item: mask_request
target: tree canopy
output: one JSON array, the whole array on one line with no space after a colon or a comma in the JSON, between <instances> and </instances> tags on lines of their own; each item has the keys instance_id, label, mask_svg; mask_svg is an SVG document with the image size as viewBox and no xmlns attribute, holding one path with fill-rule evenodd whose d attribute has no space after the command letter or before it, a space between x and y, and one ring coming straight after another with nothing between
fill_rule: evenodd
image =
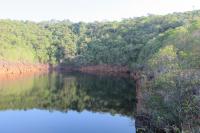
<instances>
[{"instance_id":1,"label":"tree canopy","mask_svg":"<svg viewBox=\"0 0 200 133\"><path fill-rule=\"evenodd\" d=\"M58 21L54 20L37 23L24 21L0 20L0 31L1 29L0 38L0 60L23 61L27 61L33 63L43 63L58 64L62 63L70 65L77 65L75 66L86 65L109 64L115 65L128 66L132 68L136 68L148 65L152 66L156 64L155 59L157 63L172 52L175 52L174 60L178 60L182 65L186 64L192 67L198 67L199 60L198 43L199 31L200 27L199 23L200 19L200 11L191 11L193 12L177 13L162 16L158 15L151 15L144 17L140 17L129 19L125 19L121 21L105 22L99 22L87 23L81 22L77 23L73 23L67 20L63 21Z\"/></svg>"}]
</instances>

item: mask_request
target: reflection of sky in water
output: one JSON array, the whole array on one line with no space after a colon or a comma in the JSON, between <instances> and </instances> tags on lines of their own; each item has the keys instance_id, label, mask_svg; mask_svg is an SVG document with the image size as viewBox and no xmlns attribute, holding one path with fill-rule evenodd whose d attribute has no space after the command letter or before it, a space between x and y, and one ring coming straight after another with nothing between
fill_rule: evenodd
<instances>
[{"instance_id":1,"label":"reflection of sky in water","mask_svg":"<svg viewBox=\"0 0 200 133\"><path fill-rule=\"evenodd\" d=\"M84 111L80 113L74 111L70 111L67 113L56 112L58 111L51 112L42 110L29 110L27 111L1 111L0 114L0 132L5 133L135 133L134 121L127 117L123 117L119 115L117 115L113 116L107 113L93 113L86 111Z\"/></svg>"}]
</instances>

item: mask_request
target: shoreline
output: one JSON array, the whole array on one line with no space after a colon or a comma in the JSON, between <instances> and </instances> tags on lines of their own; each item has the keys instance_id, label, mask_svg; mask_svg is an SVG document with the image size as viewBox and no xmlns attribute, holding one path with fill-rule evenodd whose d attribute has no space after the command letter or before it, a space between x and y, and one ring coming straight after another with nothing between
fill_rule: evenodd
<instances>
[{"instance_id":1,"label":"shoreline","mask_svg":"<svg viewBox=\"0 0 200 133\"><path fill-rule=\"evenodd\" d=\"M90 74L101 75L118 76L125 77L129 77L132 75L130 74L135 72L131 72L129 68L127 66L123 66L109 65L103 64L105 65L91 65L79 67L75 67L62 65L56 67L55 70L59 72L78 72Z\"/></svg>"},{"instance_id":2,"label":"shoreline","mask_svg":"<svg viewBox=\"0 0 200 133\"><path fill-rule=\"evenodd\" d=\"M17 79L21 77L24 77L36 74L44 73L48 73L49 71L49 65L47 64L35 64L20 62L14 62L4 61L0 61L0 80L12 80Z\"/></svg>"},{"instance_id":3,"label":"shoreline","mask_svg":"<svg viewBox=\"0 0 200 133\"><path fill-rule=\"evenodd\" d=\"M47 73L51 71L64 72L78 72L90 74L100 75L104 75L120 77L124 77L128 78L129 77L133 79L134 80L136 79L134 75L138 73L130 70L127 66L105 65L107 64L101 65L94 65L88 66L76 67L64 65L52 66L48 64L34 64L22 62L16 62L0 61L0 80L12 79L16 79L19 77L23 77L38 74L43 73Z\"/></svg>"}]
</instances>

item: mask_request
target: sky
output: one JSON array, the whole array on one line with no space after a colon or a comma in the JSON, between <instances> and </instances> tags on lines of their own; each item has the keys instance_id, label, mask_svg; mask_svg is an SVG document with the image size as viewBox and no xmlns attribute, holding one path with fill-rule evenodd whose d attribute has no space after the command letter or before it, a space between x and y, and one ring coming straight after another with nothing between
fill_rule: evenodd
<instances>
[{"instance_id":1,"label":"sky","mask_svg":"<svg viewBox=\"0 0 200 133\"><path fill-rule=\"evenodd\" d=\"M0 0L0 19L28 20L37 22L42 21L54 19L57 20L64 20L68 19L74 22L85 21L83 22L103 21L107 21L120 20L124 18L131 18L140 16L144 16L148 14L157 14L161 15L176 12L181 12L194 10L200 9L200 0Z\"/></svg>"}]
</instances>

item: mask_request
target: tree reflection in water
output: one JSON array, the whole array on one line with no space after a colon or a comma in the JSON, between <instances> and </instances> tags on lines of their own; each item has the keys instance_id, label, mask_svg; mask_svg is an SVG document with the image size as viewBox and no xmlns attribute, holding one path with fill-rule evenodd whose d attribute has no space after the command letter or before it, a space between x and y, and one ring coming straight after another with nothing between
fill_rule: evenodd
<instances>
[{"instance_id":1,"label":"tree reflection in water","mask_svg":"<svg viewBox=\"0 0 200 133\"><path fill-rule=\"evenodd\" d=\"M73 73L75 74L65 74L51 73L51 74L32 77L20 80L7 84L0 86L1 91L0 96L0 110L13 109L30 109L35 108L42 109L46 109L51 111L56 110L60 111L65 112L69 110L74 110L80 112L84 110L92 111L97 112L108 112L112 114L119 114L129 116L134 116L135 110L135 95L134 82L130 80L121 78L116 78L101 76L102 77L83 74Z\"/></svg>"},{"instance_id":2,"label":"tree reflection in water","mask_svg":"<svg viewBox=\"0 0 200 133\"><path fill-rule=\"evenodd\" d=\"M0 110L6 110L10 109L15 110L27 110L35 108L39 109L43 109L51 111L56 111L66 112L70 110L81 112L84 110L95 112L101 112L113 114L118 114L135 119L138 132L176 132L185 131L197 133L199 132L200 107L199 104L199 87L200 85L199 78L194 79L195 76L192 76L187 80L178 76L173 76L166 78L161 78L151 85L140 89L136 88L133 80L122 78L89 75L85 74L75 73L60 74L56 73L51 73L38 76L29 77L24 79L20 79L16 81L0 81Z\"/></svg>"}]
</instances>

